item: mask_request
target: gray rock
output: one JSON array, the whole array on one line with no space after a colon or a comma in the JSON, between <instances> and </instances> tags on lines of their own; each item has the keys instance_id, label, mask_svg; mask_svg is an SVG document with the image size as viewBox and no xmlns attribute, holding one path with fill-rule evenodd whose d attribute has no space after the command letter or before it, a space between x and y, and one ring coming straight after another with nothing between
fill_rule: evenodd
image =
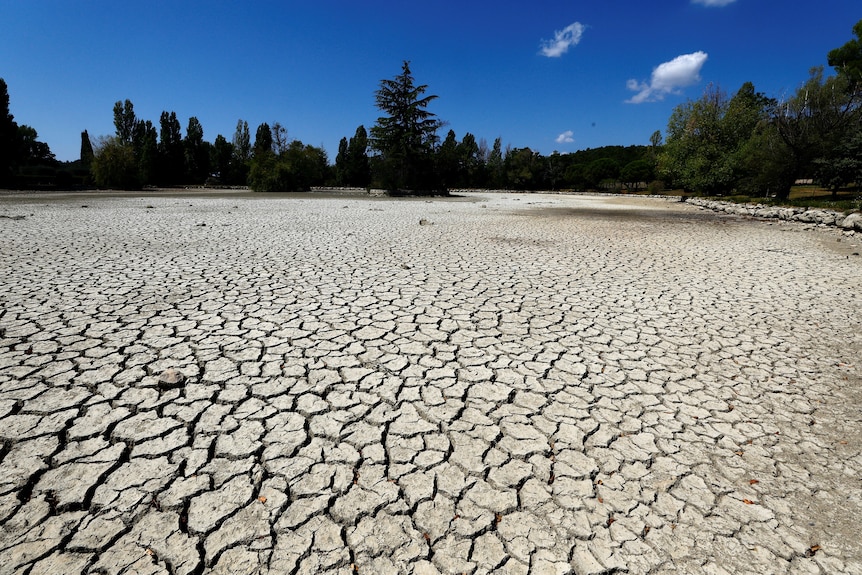
<instances>
[{"instance_id":1,"label":"gray rock","mask_svg":"<svg viewBox=\"0 0 862 575\"><path fill-rule=\"evenodd\" d=\"M836 225L846 230L862 231L862 212L854 212L845 217L842 221Z\"/></svg>"},{"instance_id":2,"label":"gray rock","mask_svg":"<svg viewBox=\"0 0 862 575\"><path fill-rule=\"evenodd\" d=\"M158 388L168 390L183 387L186 381L186 378L184 374L175 368L168 368L162 372L158 379Z\"/></svg>"}]
</instances>

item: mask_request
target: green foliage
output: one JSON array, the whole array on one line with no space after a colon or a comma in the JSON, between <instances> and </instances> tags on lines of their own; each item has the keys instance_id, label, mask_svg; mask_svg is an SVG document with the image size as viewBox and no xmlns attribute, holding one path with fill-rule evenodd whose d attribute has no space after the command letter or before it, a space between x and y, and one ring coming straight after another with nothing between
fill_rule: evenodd
<instances>
[{"instance_id":1,"label":"green foliage","mask_svg":"<svg viewBox=\"0 0 862 575\"><path fill-rule=\"evenodd\" d=\"M657 180L653 180L648 184L647 188L647 192L652 195L658 195L665 191L665 186L663 181Z\"/></svg>"},{"instance_id":2,"label":"green foliage","mask_svg":"<svg viewBox=\"0 0 862 575\"><path fill-rule=\"evenodd\" d=\"M747 145L758 127L768 119L769 111L775 106L774 102L755 90L753 84L747 81L731 99L715 86L709 86L699 100L686 102L675 108L668 124L667 139L658 157L659 169L664 176L685 190L708 195L720 195L729 193L745 179L751 180L750 146Z\"/></svg>"},{"instance_id":3,"label":"green foliage","mask_svg":"<svg viewBox=\"0 0 862 575\"><path fill-rule=\"evenodd\" d=\"M587 165L582 163L573 163L567 167L564 173L564 177L567 185L573 189L581 191L588 188L588 184L586 172L587 170Z\"/></svg>"},{"instance_id":4,"label":"green foliage","mask_svg":"<svg viewBox=\"0 0 862 575\"><path fill-rule=\"evenodd\" d=\"M290 143L287 132L287 130L283 125L276 121L271 128L272 142L273 150L278 154L280 154L287 150Z\"/></svg>"},{"instance_id":5,"label":"green foliage","mask_svg":"<svg viewBox=\"0 0 862 575\"><path fill-rule=\"evenodd\" d=\"M527 147L527 148L514 149L507 153L504 162L505 172L508 185L515 189L521 190L536 189L542 186L536 186L536 181L540 179L542 168L541 156L536 152Z\"/></svg>"},{"instance_id":6,"label":"green foliage","mask_svg":"<svg viewBox=\"0 0 862 575\"><path fill-rule=\"evenodd\" d=\"M368 135L364 126L360 124L357 128L353 137L348 141L345 162L345 166L344 177L345 185L359 187L368 187L371 177L369 162L367 153L368 147Z\"/></svg>"},{"instance_id":7,"label":"green foliage","mask_svg":"<svg viewBox=\"0 0 862 575\"><path fill-rule=\"evenodd\" d=\"M14 120L14 116L10 112L10 100L6 82L0 77L0 185L7 185L11 182L13 173L15 141L17 136L17 125Z\"/></svg>"},{"instance_id":8,"label":"green foliage","mask_svg":"<svg viewBox=\"0 0 862 575\"><path fill-rule=\"evenodd\" d=\"M484 157L474 135L468 132L464 136L461 141L457 146L458 168L458 174L457 185L460 187L474 187L481 186L484 179L485 161Z\"/></svg>"},{"instance_id":9,"label":"green foliage","mask_svg":"<svg viewBox=\"0 0 862 575\"><path fill-rule=\"evenodd\" d=\"M459 167L458 144L454 130L449 130L446 137L437 151L437 172L442 187L446 189L456 186L459 179Z\"/></svg>"},{"instance_id":10,"label":"green foliage","mask_svg":"<svg viewBox=\"0 0 862 575\"><path fill-rule=\"evenodd\" d=\"M278 162L277 156L271 151L264 153L257 153L251 161L248 176L248 185L253 191L260 192L289 191L293 191L291 186L287 183L289 167Z\"/></svg>"},{"instance_id":11,"label":"green foliage","mask_svg":"<svg viewBox=\"0 0 862 575\"><path fill-rule=\"evenodd\" d=\"M322 185L328 177L328 161L325 151L296 140L291 142L279 153L272 150L261 149L251 160L248 178L248 184L254 192L297 192L308 191L311 186Z\"/></svg>"},{"instance_id":12,"label":"green foliage","mask_svg":"<svg viewBox=\"0 0 862 575\"><path fill-rule=\"evenodd\" d=\"M230 178L231 165L233 154L233 145L227 141L225 137L220 134L218 134L210 151L211 156L210 161L213 169L222 183L230 183Z\"/></svg>"},{"instance_id":13,"label":"green foliage","mask_svg":"<svg viewBox=\"0 0 862 575\"><path fill-rule=\"evenodd\" d=\"M55 179L57 162L48 145L39 141L37 132L33 127L26 125L18 125L9 109L10 101L6 82L0 77L0 186L30 187L30 181L40 186ZM25 170L29 167L39 167L39 170Z\"/></svg>"},{"instance_id":14,"label":"green foliage","mask_svg":"<svg viewBox=\"0 0 862 575\"><path fill-rule=\"evenodd\" d=\"M96 185L102 188L131 190L140 188L141 184L138 161L131 143L124 143L117 137L108 137L99 147L93 160L92 169Z\"/></svg>"},{"instance_id":15,"label":"green foliage","mask_svg":"<svg viewBox=\"0 0 862 575\"><path fill-rule=\"evenodd\" d=\"M848 76L841 75L824 78L822 66L811 70L809 78L797 91L794 96L776 107L773 121L778 135L783 145L783 153L787 156L776 160L784 164L786 172L785 184L778 192L779 197L787 198L793 181L802 177L810 177L817 170L815 161L833 157L840 144L860 131L862 123L862 89L855 87Z\"/></svg>"},{"instance_id":16,"label":"green foliage","mask_svg":"<svg viewBox=\"0 0 862 575\"><path fill-rule=\"evenodd\" d=\"M17 151L16 155L20 163L25 165L46 164L51 164L55 162L55 157L47 144L37 140L38 136L37 131L32 127L25 125L19 125L17 133Z\"/></svg>"},{"instance_id":17,"label":"green foliage","mask_svg":"<svg viewBox=\"0 0 862 575\"><path fill-rule=\"evenodd\" d=\"M705 194L738 194L787 198L795 179L812 177L835 193L862 180L862 20L853 25L853 39L828 53L828 62L838 74L825 78L822 68L815 68L793 96L781 102L765 97L746 82L732 98L710 85L700 99L677 105L668 121L665 143L659 130L650 135L649 146L611 146L546 157L529 148L503 148L501 138L496 138L491 149L468 132L460 142L450 129L441 145L437 133L443 124L427 107L438 97L426 94L428 85L416 85L408 61L403 62L400 75L380 81L374 100L382 114L369 133L360 125L353 137L340 140L333 172L322 149L289 140L286 129L278 123L259 125L252 147L247 121L239 120L231 143L219 134L212 145L204 140L203 126L191 116L184 139L175 112L161 114L158 133L152 123L136 118L131 100L117 101L113 108L115 136L101 141L95 154L86 129L82 134L81 160L61 171L47 144L40 142L35 128L17 124L10 112L7 84L0 78L0 185L16 184L25 176L34 182L85 181L78 173L91 169L100 186L130 188L156 183L167 185L204 182L213 170L224 183L248 185L259 191L297 191L332 180L342 185L364 187L373 183L392 189L434 190L452 187L486 187L536 190L563 187L581 190L617 187L622 183L635 190L648 182L652 192L664 185L656 177L685 190Z\"/></svg>"},{"instance_id":18,"label":"green foliage","mask_svg":"<svg viewBox=\"0 0 862 575\"><path fill-rule=\"evenodd\" d=\"M846 75L854 84L862 81L862 19L853 26L853 32L855 37L840 47L830 51L827 56L827 61L830 66L834 67L839 74Z\"/></svg>"},{"instance_id":19,"label":"green foliage","mask_svg":"<svg viewBox=\"0 0 862 575\"><path fill-rule=\"evenodd\" d=\"M368 136L364 126L360 125L356 130L354 136L350 138L342 138L339 144L339 150L336 158L334 176L337 185L352 187L368 187L371 178L370 165L367 153L368 147Z\"/></svg>"},{"instance_id":20,"label":"green foliage","mask_svg":"<svg viewBox=\"0 0 862 575\"><path fill-rule=\"evenodd\" d=\"M342 137L339 143L338 151L336 156L335 165L335 183L339 186L346 186L346 177L345 177L348 146L348 141L347 137Z\"/></svg>"},{"instance_id":21,"label":"green foliage","mask_svg":"<svg viewBox=\"0 0 862 575\"><path fill-rule=\"evenodd\" d=\"M120 144L127 145L132 143L134 127L136 123L136 119L133 104L128 98L125 102L117 101L114 106L113 110L114 118L114 124L116 132L116 138Z\"/></svg>"},{"instance_id":22,"label":"green foliage","mask_svg":"<svg viewBox=\"0 0 862 575\"><path fill-rule=\"evenodd\" d=\"M590 188L609 187L619 179L621 169L619 164L615 159L605 157L593 161L587 166L585 174L587 183Z\"/></svg>"},{"instance_id":23,"label":"green foliage","mask_svg":"<svg viewBox=\"0 0 862 575\"><path fill-rule=\"evenodd\" d=\"M210 144L204 141L204 133L203 128L198 119L193 116L189 120L185 138L183 144L185 155L185 181L194 184L201 184L205 182L210 170Z\"/></svg>"},{"instance_id":24,"label":"green foliage","mask_svg":"<svg viewBox=\"0 0 862 575\"><path fill-rule=\"evenodd\" d=\"M502 141L500 137L496 137L487 161L488 183L492 188L501 188L505 186L504 161L502 150Z\"/></svg>"},{"instance_id":25,"label":"green foliage","mask_svg":"<svg viewBox=\"0 0 862 575\"><path fill-rule=\"evenodd\" d=\"M862 181L862 129L853 134L848 135L847 139L839 143L828 156L819 158L814 161L816 167L815 178L822 185L833 191L834 196L840 188L853 184L859 185Z\"/></svg>"},{"instance_id":26,"label":"green foliage","mask_svg":"<svg viewBox=\"0 0 862 575\"><path fill-rule=\"evenodd\" d=\"M135 126L133 138L133 146L138 164L139 176L140 182L144 185L149 185L155 183L157 179L158 169L158 165L160 160L157 139L157 131L151 121L138 120Z\"/></svg>"},{"instance_id":27,"label":"green foliage","mask_svg":"<svg viewBox=\"0 0 862 575\"><path fill-rule=\"evenodd\" d=\"M613 159L618 165L623 166L633 161L645 158L649 152L649 146L633 145L631 146L606 146L598 148L586 149L563 155L561 157L567 167L573 164L589 164L599 159L606 158Z\"/></svg>"},{"instance_id":28,"label":"green foliage","mask_svg":"<svg viewBox=\"0 0 862 575\"><path fill-rule=\"evenodd\" d=\"M239 185L245 185L249 169L249 163L251 159L251 144L248 123L240 119L238 121L236 130L232 142L233 154L231 166L230 182Z\"/></svg>"},{"instance_id":29,"label":"green foliage","mask_svg":"<svg viewBox=\"0 0 862 575\"><path fill-rule=\"evenodd\" d=\"M389 189L429 190L439 188L439 183L434 171L434 154L437 137L436 133L442 123L426 108L437 96L424 96L428 85L416 86L408 62L404 60L401 74L392 79L383 79L375 95L376 105L385 115L378 118L376 125L371 130L371 146L380 153L380 160L377 164L379 178L382 185Z\"/></svg>"},{"instance_id":30,"label":"green foliage","mask_svg":"<svg viewBox=\"0 0 862 575\"><path fill-rule=\"evenodd\" d=\"M742 167L742 175L736 185L736 192L753 196L766 197L787 195L796 178L792 155L778 133L777 127L774 121L770 120L759 125L741 149L739 155Z\"/></svg>"},{"instance_id":31,"label":"green foliage","mask_svg":"<svg viewBox=\"0 0 862 575\"><path fill-rule=\"evenodd\" d=\"M87 129L81 133L81 142L80 161L85 168L89 169L92 164L94 156L94 152Z\"/></svg>"},{"instance_id":32,"label":"green foliage","mask_svg":"<svg viewBox=\"0 0 862 575\"><path fill-rule=\"evenodd\" d=\"M168 185L182 183L185 173L185 153L181 131L181 127L175 112L162 111L160 118L158 153L159 157L157 175L159 185Z\"/></svg>"},{"instance_id":33,"label":"green foliage","mask_svg":"<svg viewBox=\"0 0 862 575\"><path fill-rule=\"evenodd\" d=\"M263 123L258 126L256 133L255 140L252 150L252 158L256 158L263 155L268 154L273 152L273 140L271 128L268 123Z\"/></svg>"},{"instance_id":34,"label":"green foliage","mask_svg":"<svg viewBox=\"0 0 862 575\"><path fill-rule=\"evenodd\" d=\"M645 184L653 180L655 176L654 164L650 161L646 160L636 160L624 166L620 171L619 178L629 190L636 191L640 188L641 184Z\"/></svg>"}]
</instances>

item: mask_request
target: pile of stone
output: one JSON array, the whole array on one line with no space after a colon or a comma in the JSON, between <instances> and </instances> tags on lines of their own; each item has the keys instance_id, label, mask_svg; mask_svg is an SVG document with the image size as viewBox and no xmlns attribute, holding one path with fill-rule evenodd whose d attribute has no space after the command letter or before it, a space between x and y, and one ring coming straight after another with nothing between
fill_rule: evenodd
<instances>
[{"instance_id":1,"label":"pile of stone","mask_svg":"<svg viewBox=\"0 0 862 575\"><path fill-rule=\"evenodd\" d=\"M767 219L776 219L828 226L834 226L850 232L862 232L862 212L853 212L848 215L830 210L798 207L780 207L757 204L742 204L698 198L688 198L687 202L694 205L716 211L745 216Z\"/></svg>"}]
</instances>

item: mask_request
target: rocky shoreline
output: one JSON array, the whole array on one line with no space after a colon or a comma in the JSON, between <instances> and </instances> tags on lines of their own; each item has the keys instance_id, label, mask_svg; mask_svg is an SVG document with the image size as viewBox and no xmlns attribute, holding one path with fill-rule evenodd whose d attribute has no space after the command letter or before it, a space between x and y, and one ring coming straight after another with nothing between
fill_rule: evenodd
<instances>
[{"instance_id":1,"label":"rocky shoreline","mask_svg":"<svg viewBox=\"0 0 862 575\"><path fill-rule=\"evenodd\" d=\"M774 219L841 228L846 232L855 233L862 232L862 213L858 212L847 214L830 210L812 208L767 206L762 204L739 204L731 202L712 200L701 198L687 198L686 202L693 205L719 212L765 219Z\"/></svg>"}]
</instances>

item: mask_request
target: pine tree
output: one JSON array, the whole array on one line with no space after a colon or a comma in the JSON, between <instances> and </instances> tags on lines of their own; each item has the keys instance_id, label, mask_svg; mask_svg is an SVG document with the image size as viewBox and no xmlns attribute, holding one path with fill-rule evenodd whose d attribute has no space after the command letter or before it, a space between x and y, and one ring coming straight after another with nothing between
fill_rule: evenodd
<instances>
[{"instance_id":1,"label":"pine tree","mask_svg":"<svg viewBox=\"0 0 862 575\"><path fill-rule=\"evenodd\" d=\"M371 146L380 153L382 171L380 175L383 185L391 189L407 188L417 190L435 189L439 185L433 169L435 148L438 138L436 133L442 124L427 107L437 96L433 95L425 96L427 85L415 85L408 61L404 61L401 74L392 79L382 80L375 94L377 107L387 115L378 118L377 123L371 130Z\"/></svg>"},{"instance_id":2,"label":"pine tree","mask_svg":"<svg viewBox=\"0 0 862 575\"><path fill-rule=\"evenodd\" d=\"M360 125L357 129L353 137L348 141L346 152L346 185L357 187L365 187L369 185L370 181L370 171L367 153L368 145L368 139L366 130L364 126Z\"/></svg>"}]
</instances>

